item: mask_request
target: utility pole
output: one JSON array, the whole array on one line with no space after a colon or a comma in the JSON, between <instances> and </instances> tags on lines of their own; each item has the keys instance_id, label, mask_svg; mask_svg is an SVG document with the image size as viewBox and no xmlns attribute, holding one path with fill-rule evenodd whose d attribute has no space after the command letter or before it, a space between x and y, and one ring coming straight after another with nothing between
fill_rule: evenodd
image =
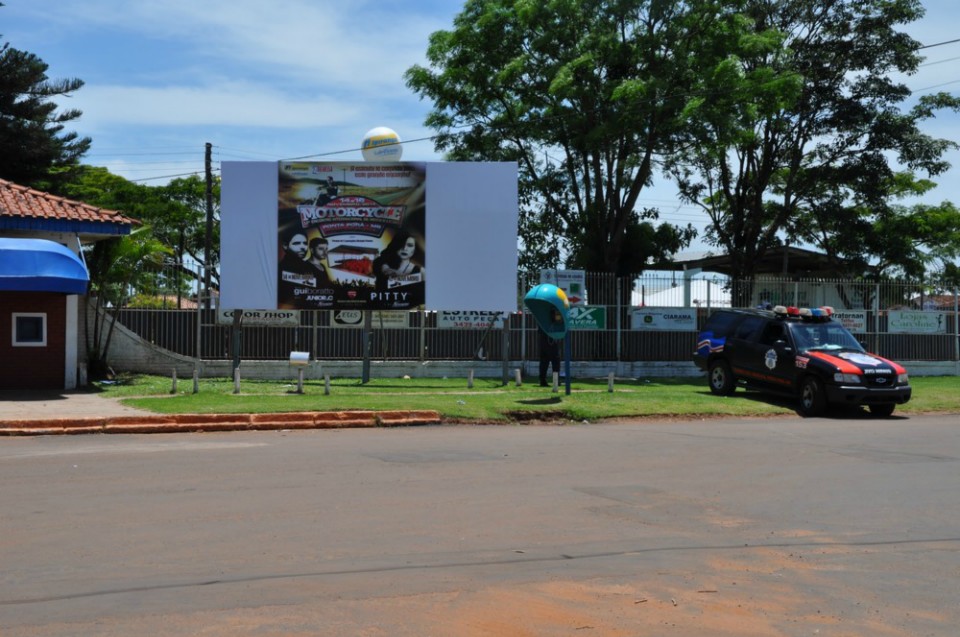
<instances>
[{"instance_id":1,"label":"utility pole","mask_svg":"<svg viewBox=\"0 0 960 637\"><path fill-rule=\"evenodd\" d=\"M206 230L204 256L205 268L204 280L205 298L205 305L208 310L212 308L211 281L211 271L212 265L211 261L213 224L213 186L212 163L212 144L208 142L205 146L206 203Z\"/></svg>"}]
</instances>

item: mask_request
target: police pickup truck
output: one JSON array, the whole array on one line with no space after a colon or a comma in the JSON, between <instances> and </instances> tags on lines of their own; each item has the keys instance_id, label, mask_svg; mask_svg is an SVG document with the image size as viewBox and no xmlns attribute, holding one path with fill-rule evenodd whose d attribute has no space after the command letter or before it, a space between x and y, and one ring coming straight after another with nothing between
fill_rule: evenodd
<instances>
[{"instance_id":1,"label":"police pickup truck","mask_svg":"<svg viewBox=\"0 0 960 637\"><path fill-rule=\"evenodd\" d=\"M814 416L823 414L829 405L866 405L873 415L883 417L891 415L896 405L908 402L912 394L907 372L902 366L867 352L850 332L840 323L832 319L832 308L813 309L777 306L771 310L754 309L723 309L713 313L698 336L693 360L699 368L707 372L711 391L717 395L731 395L738 385L798 398L801 415Z\"/></svg>"}]
</instances>

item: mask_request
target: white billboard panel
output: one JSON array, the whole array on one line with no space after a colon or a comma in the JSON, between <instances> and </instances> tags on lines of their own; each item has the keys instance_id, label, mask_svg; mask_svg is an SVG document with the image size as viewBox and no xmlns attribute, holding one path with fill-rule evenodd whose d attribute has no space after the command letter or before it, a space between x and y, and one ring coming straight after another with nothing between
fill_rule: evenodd
<instances>
[{"instance_id":1,"label":"white billboard panel","mask_svg":"<svg viewBox=\"0 0 960 637\"><path fill-rule=\"evenodd\" d=\"M276 162L223 162L221 166L221 285L220 307L241 309L266 308L277 309L277 200L278 174Z\"/></svg>"},{"instance_id":2,"label":"white billboard panel","mask_svg":"<svg viewBox=\"0 0 960 637\"><path fill-rule=\"evenodd\" d=\"M505 311L516 310L517 228L517 167L515 163L441 163L401 162L379 165L351 162L223 162L222 167L221 234L221 303L222 307L296 309L454 309L474 307Z\"/></svg>"}]
</instances>

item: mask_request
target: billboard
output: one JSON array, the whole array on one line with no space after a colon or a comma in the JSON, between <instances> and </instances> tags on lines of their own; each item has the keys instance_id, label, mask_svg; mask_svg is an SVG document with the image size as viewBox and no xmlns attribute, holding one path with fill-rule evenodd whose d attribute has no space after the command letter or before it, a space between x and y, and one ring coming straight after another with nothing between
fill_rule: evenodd
<instances>
[{"instance_id":1,"label":"billboard","mask_svg":"<svg viewBox=\"0 0 960 637\"><path fill-rule=\"evenodd\" d=\"M278 180L278 256L277 307L281 309L422 309L425 303L426 249L425 216L425 166L421 163L354 164L334 162L280 162Z\"/></svg>"},{"instance_id":2,"label":"billboard","mask_svg":"<svg viewBox=\"0 0 960 637\"><path fill-rule=\"evenodd\" d=\"M221 306L232 308L362 310L463 310L516 311L518 192L515 162L286 162L222 162L221 209Z\"/></svg>"}]
</instances>

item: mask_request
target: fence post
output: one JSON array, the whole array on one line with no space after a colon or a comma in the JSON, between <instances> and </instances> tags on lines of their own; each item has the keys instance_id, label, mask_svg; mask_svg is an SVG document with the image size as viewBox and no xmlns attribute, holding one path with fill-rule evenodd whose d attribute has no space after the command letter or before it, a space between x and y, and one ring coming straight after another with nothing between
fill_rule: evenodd
<instances>
[{"instance_id":1,"label":"fence post","mask_svg":"<svg viewBox=\"0 0 960 637\"><path fill-rule=\"evenodd\" d=\"M618 363L621 361L622 351L622 333L621 324L622 302L622 290L623 280L621 276L616 279L616 307L616 359Z\"/></svg>"},{"instance_id":2,"label":"fence post","mask_svg":"<svg viewBox=\"0 0 960 637\"><path fill-rule=\"evenodd\" d=\"M527 344L526 317L523 309L521 309L519 313L520 321L520 339L521 341L520 346L521 350L520 355L518 358L521 365L526 370L526 364Z\"/></svg>"},{"instance_id":3,"label":"fence post","mask_svg":"<svg viewBox=\"0 0 960 637\"><path fill-rule=\"evenodd\" d=\"M202 353L201 341L202 337L202 307L203 309L202 294L200 264L197 264L197 283L196 287L197 293L197 310L196 319L197 323L196 332L196 359L198 363L201 359Z\"/></svg>"},{"instance_id":4,"label":"fence post","mask_svg":"<svg viewBox=\"0 0 960 637\"><path fill-rule=\"evenodd\" d=\"M509 362L509 313L503 321L502 336L502 359L503 373L505 379L508 372Z\"/></svg>"},{"instance_id":5,"label":"fence post","mask_svg":"<svg viewBox=\"0 0 960 637\"><path fill-rule=\"evenodd\" d=\"M958 293L960 293L960 288L955 287L953 291L954 299L954 320L956 341L955 344L955 359L956 365L955 374L960 376L960 299L958 299Z\"/></svg>"},{"instance_id":6,"label":"fence post","mask_svg":"<svg viewBox=\"0 0 960 637\"><path fill-rule=\"evenodd\" d=\"M426 325L427 315L425 310L419 310L420 324L420 342L419 346L420 360L421 363L425 361L427 352L426 339Z\"/></svg>"},{"instance_id":7,"label":"fence post","mask_svg":"<svg viewBox=\"0 0 960 637\"><path fill-rule=\"evenodd\" d=\"M881 290L880 285L878 282L875 286L875 290L873 302L873 336L872 351L880 351L880 323L879 319L880 311L880 296Z\"/></svg>"}]
</instances>

